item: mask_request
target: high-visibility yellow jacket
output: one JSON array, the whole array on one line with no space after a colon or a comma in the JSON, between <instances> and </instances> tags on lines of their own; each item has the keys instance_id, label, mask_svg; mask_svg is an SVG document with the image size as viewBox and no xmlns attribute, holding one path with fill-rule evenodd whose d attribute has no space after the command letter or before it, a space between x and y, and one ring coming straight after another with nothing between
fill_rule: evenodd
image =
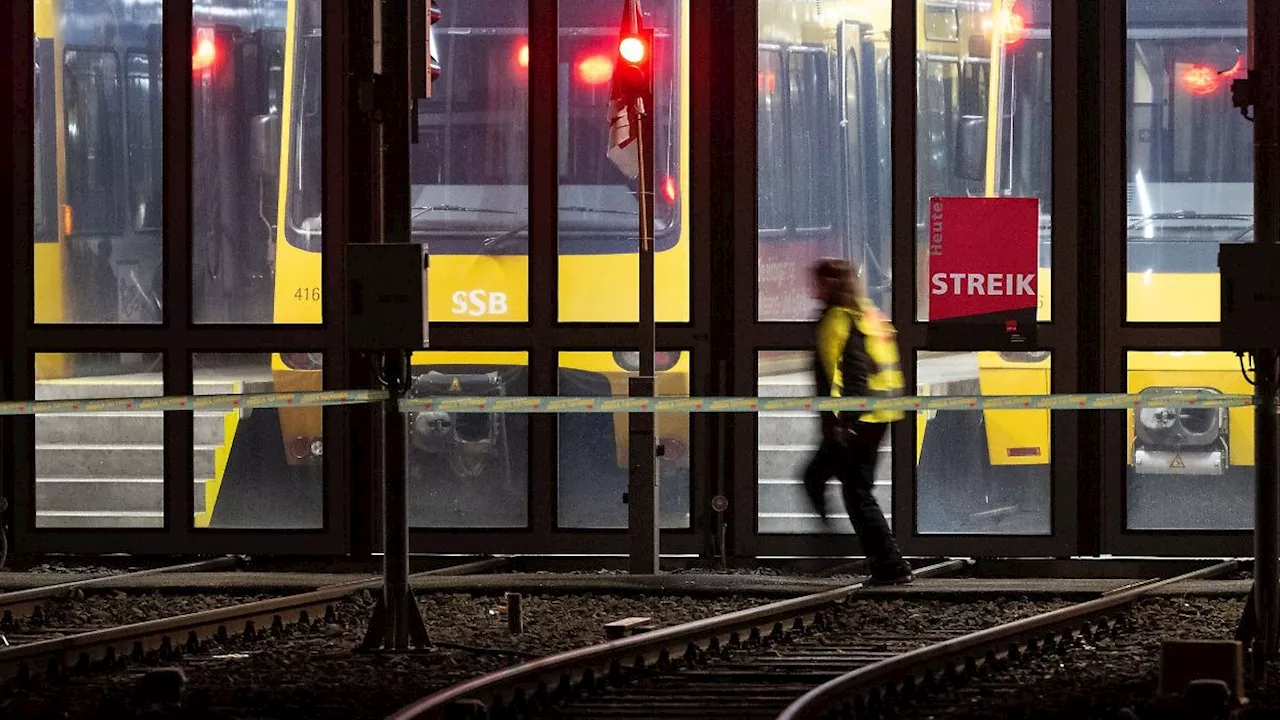
<instances>
[{"instance_id":1,"label":"high-visibility yellow jacket","mask_svg":"<svg viewBox=\"0 0 1280 720\"><path fill-rule=\"evenodd\" d=\"M844 397L896 397L901 395L904 384L896 338L896 331L889 320L876 308L870 307L863 311L833 306L827 308L818 324L815 359L816 392L819 396ZM905 415L902 411L873 410L868 412L849 411L839 414L840 419L874 423L887 423L902 419Z\"/></svg>"}]
</instances>

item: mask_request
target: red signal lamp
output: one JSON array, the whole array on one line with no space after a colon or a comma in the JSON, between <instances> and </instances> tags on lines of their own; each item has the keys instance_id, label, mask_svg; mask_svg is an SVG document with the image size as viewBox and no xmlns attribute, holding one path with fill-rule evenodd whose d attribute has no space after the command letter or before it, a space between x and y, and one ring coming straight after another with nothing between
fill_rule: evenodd
<instances>
[{"instance_id":1,"label":"red signal lamp","mask_svg":"<svg viewBox=\"0 0 1280 720\"><path fill-rule=\"evenodd\" d=\"M213 30L208 28L200 28L196 30L192 59L192 66L193 72L207 71L212 69L218 58L218 50Z\"/></svg>"},{"instance_id":2,"label":"red signal lamp","mask_svg":"<svg viewBox=\"0 0 1280 720\"><path fill-rule=\"evenodd\" d=\"M634 65L638 65L645 61L648 55L648 47L646 41L640 37L632 35L620 38L618 51L623 60Z\"/></svg>"}]
</instances>

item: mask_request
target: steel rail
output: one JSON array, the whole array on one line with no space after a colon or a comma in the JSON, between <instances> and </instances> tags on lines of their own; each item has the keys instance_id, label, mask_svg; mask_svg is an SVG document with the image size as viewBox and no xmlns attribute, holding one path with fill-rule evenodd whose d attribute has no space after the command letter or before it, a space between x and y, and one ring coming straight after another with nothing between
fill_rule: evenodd
<instances>
[{"instance_id":1,"label":"steel rail","mask_svg":"<svg viewBox=\"0 0 1280 720\"><path fill-rule=\"evenodd\" d=\"M69 668L86 667L101 661L111 662L120 657L144 657L149 652L173 648L179 645L194 649L200 641L213 637L227 636L237 631L249 634L264 626L275 628L331 612L335 603L363 590L379 588L383 579L379 576L325 586L309 592L76 634L0 649L0 682L29 677L37 666L43 665L47 674L56 675ZM416 573L412 577L466 574L494 569L505 565L510 559L499 557Z\"/></svg>"},{"instance_id":2,"label":"steel rail","mask_svg":"<svg viewBox=\"0 0 1280 720\"><path fill-rule=\"evenodd\" d=\"M238 565L242 559L237 556L227 556L199 561L117 574L107 574L80 580L57 583L0 594L0 615L3 623L7 624L29 617L48 600L66 595L74 591L87 589L106 583L165 573L214 570Z\"/></svg>"},{"instance_id":3,"label":"steel rail","mask_svg":"<svg viewBox=\"0 0 1280 720\"><path fill-rule=\"evenodd\" d=\"M565 651L499 670L444 689L407 706L388 716L387 720L418 720L451 717L481 704L486 707L509 698L526 689L553 686L567 679L590 678L596 670L620 668L625 661L633 661L637 666L667 657L674 652L685 652L692 644L725 642L740 632L772 627L776 631L784 623L801 624L822 610L844 601L866 583L855 584L686 623L620 639ZM950 560L917 570L916 577L930 577L958 570L971 564L969 560Z\"/></svg>"},{"instance_id":4,"label":"steel rail","mask_svg":"<svg viewBox=\"0 0 1280 720\"><path fill-rule=\"evenodd\" d=\"M824 717L832 708L840 707L847 699L885 687L896 690L899 684L927 672L949 672L969 661L975 666L1001 656L1020 652L1019 643L1053 639L1059 634L1068 634L1118 608L1131 604L1154 590L1183 581L1217 576L1235 570L1239 564L1235 559L1166 579L1142 582L1131 588L1078 604L975 632L895 656L837 677L807 692L790 705L778 716L778 720L811 720Z\"/></svg>"}]
</instances>

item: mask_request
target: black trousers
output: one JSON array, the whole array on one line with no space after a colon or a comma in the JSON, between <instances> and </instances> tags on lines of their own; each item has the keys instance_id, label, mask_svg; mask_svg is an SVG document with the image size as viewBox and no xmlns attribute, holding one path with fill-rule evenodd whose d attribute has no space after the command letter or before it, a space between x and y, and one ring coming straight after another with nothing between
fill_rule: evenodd
<instances>
[{"instance_id":1,"label":"black trousers","mask_svg":"<svg viewBox=\"0 0 1280 720\"><path fill-rule=\"evenodd\" d=\"M894 576L905 570L902 555L882 511L872 493L875 469L880 447L887 425L879 423L857 425L857 434L842 444L825 438L804 472L804 484L811 501L825 520L827 516L825 489L827 480L834 476L840 480L847 511L871 567L872 574L878 576Z\"/></svg>"}]
</instances>

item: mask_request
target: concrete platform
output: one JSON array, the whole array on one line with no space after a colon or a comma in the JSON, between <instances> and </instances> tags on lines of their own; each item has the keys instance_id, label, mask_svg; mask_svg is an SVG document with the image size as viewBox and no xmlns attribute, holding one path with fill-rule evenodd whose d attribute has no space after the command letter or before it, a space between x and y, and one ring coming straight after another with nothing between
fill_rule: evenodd
<instances>
[{"instance_id":1,"label":"concrete platform","mask_svg":"<svg viewBox=\"0 0 1280 720\"><path fill-rule=\"evenodd\" d=\"M412 586L420 592L496 594L509 591L529 593L655 593L677 595L723 595L740 594L785 598L846 586L863 578L831 578L685 573L633 577L625 574L492 573L484 575L416 578ZM204 593L280 593L303 592L326 585L366 579L376 576L351 573L206 572L164 574L105 582L95 586L95 591L114 590L141 592ZM912 585L865 588L860 594L870 597L957 599L1006 596L1089 598L1139 582L1143 579L1033 579L941 578L916 580ZM1245 597L1251 590L1250 580L1212 581L1188 581L1156 591L1154 595L1181 596ZM0 592L4 592L94 577L74 574L10 573L0 575Z\"/></svg>"}]
</instances>

